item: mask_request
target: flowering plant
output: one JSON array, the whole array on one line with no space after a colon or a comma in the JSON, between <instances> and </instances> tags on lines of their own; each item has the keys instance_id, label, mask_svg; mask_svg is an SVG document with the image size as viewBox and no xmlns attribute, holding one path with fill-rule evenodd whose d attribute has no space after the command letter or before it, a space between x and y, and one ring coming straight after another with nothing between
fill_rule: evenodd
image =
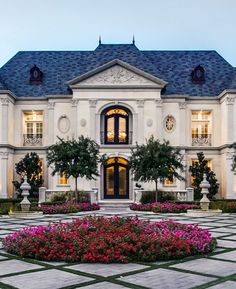
<instances>
[{"instance_id":1,"label":"flowering plant","mask_svg":"<svg viewBox=\"0 0 236 289\"><path fill-rule=\"evenodd\" d=\"M66 203L62 204L46 205L41 205L41 207L36 210L43 211L44 214L61 214L74 213L82 211L88 211L99 210L100 208L101 207L97 204L83 203ZM36 208L34 208L35 211Z\"/></svg>"},{"instance_id":2,"label":"flowering plant","mask_svg":"<svg viewBox=\"0 0 236 289\"><path fill-rule=\"evenodd\" d=\"M48 261L87 262L100 262L109 263L114 262L145 261L151 261L182 258L188 256L207 253L214 249L216 242L208 231L195 226L182 224L171 221L153 222L153 223L135 218L129 218L113 217L109 218L99 217L86 217L82 219L77 219L69 223L54 223L47 226L28 227L18 231L4 238L3 244L7 252L25 257Z\"/></svg>"},{"instance_id":3,"label":"flowering plant","mask_svg":"<svg viewBox=\"0 0 236 289\"><path fill-rule=\"evenodd\" d=\"M132 210L143 211L152 211L156 213L183 213L187 212L188 209L198 209L201 207L197 205L187 204L183 204L167 203L163 203L155 202L157 203L139 204L134 204L130 205L130 209Z\"/></svg>"}]
</instances>

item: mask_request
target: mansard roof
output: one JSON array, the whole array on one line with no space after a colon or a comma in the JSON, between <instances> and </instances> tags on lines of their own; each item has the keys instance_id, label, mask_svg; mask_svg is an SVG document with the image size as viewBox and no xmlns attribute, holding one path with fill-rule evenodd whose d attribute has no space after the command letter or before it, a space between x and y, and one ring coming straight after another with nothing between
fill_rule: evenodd
<instances>
[{"instance_id":1,"label":"mansard roof","mask_svg":"<svg viewBox=\"0 0 236 289\"><path fill-rule=\"evenodd\" d=\"M236 70L215 51L144 51L140 50L133 44L101 44L93 51L23 51L19 52L0 69L0 89L7 89L19 96L32 96L61 95L70 94L68 83L70 80L79 77L116 59L120 60L140 70L164 81L168 83L162 92L163 96L168 95L213 96L219 95L223 90L236 87ZM205 69L205 83L201 84L193 83L191 79L191 71L200 64ZM43 72L43 79L42 83L35 85L30 84L29 80L30 76L30 70L35 65Z\"/></svg>"},{"instance_id":2,"label":"mansard roof","mask_svg":"<svg viewBox=\"0 0 236 289\"><path fill-rule=\"evenodd\" d=\"M1 79L1 74L0 77L0 90L5 90L6 88L5 84L4 83L2 77Z\"/></svg>"}]
</instances>

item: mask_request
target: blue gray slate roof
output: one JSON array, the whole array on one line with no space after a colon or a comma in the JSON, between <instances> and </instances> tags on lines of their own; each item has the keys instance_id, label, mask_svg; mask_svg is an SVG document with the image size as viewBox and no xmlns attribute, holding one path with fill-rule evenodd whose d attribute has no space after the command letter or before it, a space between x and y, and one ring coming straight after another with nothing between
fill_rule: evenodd
<instances>
[{"instance_id":1,"label":"blue gray slate roof","mask_svg":"<svg viewBox=\"0 0 236 289\"><path fill-rule=\"evenodd\" d=\"M101 44L93 51L25 51L19 52L0 69L0 89L7 89L19 96L33 96L62 95L71 93L66 82L87 72L115 59L119 59L142 70L168 82L166 89L161 93L164 95L171 95L176 94L180 95L201 96L217 96L225 89L236 88L236 70L215 51L141 51L133 44ZM206 80L205 84L193 84L191 80L191 72L199 64L204 67ZM29 84L30 70L36 64L44 74L43 83L39 85L33 85Z\"/></svg>"}]
</instances>

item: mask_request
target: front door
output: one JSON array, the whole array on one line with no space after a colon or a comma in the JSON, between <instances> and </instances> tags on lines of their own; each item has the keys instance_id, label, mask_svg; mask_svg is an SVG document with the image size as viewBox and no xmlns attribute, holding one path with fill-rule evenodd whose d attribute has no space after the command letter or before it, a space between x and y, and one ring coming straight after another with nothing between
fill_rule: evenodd
<instances>
[{"instance_id":1,"label":"front door","mask_svg":"<svg viewBox=\"0 0 236 289\"><path fill-rule=\"evenodd\" d=\"M128 199L129 197L129 176L128 163L126 159L120 158L114 157L116 158L111 158L107 160L106 164L104 167L104 198L107 199Z\"/></svg>"}]
</instances>

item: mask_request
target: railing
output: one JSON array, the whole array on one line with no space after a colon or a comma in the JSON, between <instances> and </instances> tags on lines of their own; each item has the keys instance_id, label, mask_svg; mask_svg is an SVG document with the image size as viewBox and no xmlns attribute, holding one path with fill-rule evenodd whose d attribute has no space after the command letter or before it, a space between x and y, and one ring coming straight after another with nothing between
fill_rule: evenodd
<instances>
[{"instance_id":1,"label":"railing","mask_svg":"<svg viewBox=\"0 0 236 289\"><path fill-rule=\"evenodd\" d=\"M41 134L24 134L23 137L23 146L42 146L43 144L43 135Z\"/></svg>"},{"instance_id":2,"label":"railing","mask_svg":"<svg viewBox=\"0 0 236 289\"><path fill-rule=\"evenodd\" d=\"M110 142L106 140L105 132L101 132L100 134L100 138L101 144L105 144L112 145L112 144L117 145L132 144L132 140L133 132L131 131L129 131L128 134L124 140L125 141L118 141Z\"/></svg>"},{"instance_id":3,"label":"railing","mask_svg":"<svg viewBox=\"0 0 236 289\"><path fill-rule=\"evenodd\" d=\"M211 134L192 134L192 146L211 146Z\"/></svg>"}]
</instances>

